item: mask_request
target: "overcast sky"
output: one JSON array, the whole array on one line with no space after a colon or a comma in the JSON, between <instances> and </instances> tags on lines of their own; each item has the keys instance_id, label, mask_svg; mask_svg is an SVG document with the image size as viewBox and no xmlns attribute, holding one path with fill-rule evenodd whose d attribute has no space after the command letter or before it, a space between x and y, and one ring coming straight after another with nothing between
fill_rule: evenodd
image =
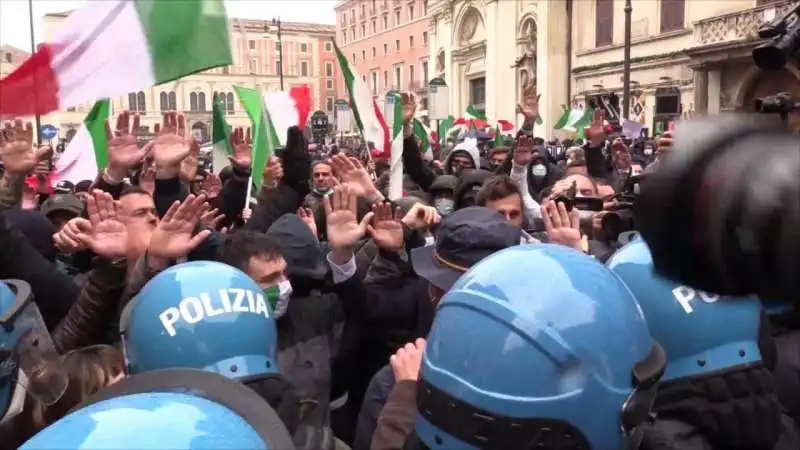
<instances>
[{"instance_id":1,"label":"overcast sky","mask_svg":"<svg viewBox=\"0 0 800 450\"><path fill-rule=\"evenodd\" d=\"M333 8L337 0L225 0L229 17L256 19L269 19L280 16L285 21L305 22L329 24L335 24L335 13ZM0 0L0 45L10 45L28 51L30 50L29 13L29 4L27 0ZM42 41L42 29L41 18L44 14L69 10L83 6L88 0L33 0L34 24L34 34L38 43ZM96 2L105 0L90 0Z\"/></svg>"}]
</instances>

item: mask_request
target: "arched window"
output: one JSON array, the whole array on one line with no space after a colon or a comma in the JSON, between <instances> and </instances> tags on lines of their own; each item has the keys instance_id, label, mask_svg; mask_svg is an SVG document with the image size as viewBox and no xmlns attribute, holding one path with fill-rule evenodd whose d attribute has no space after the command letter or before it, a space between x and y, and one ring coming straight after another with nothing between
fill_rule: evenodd
<instances>
[{"instance_id":1,"label":"arched window","mask_svg":"<svg viewBox=\"0 0 800 450\"><path fill-rule=\"evenodd\" d=\"M190 95L190 111L195 112L198 110L198 98L197 93L192 92Z\"/></svg>"},{"instance_id":2,"label":"arched window","mask_svg":"<svg viewBox=\"0 0 800 450\"><path fill-rule=\"evenodd\" d=\"M169 110L168 95L166 92L161 92L159 96L159 100L160 108L161 112Z\"/></svg>"},{"instance_id":3,"label":"arched window","mask_svg":"<svg viewBox=\"0 0 800 450\"><path fill-rule=\"evenodd\" d=\"M142 114L146 113L146 102L145 95L143 91L140 91L137 95L137 112L142 113Z\"/></svg>"},{"instance_id":4,"label":"arched window","mask_svg":"<svg viewBox=\"0 0 800 450\"><path fill-rule=\"evenodd\" d=\"M235 110L234 99L234 95L231 93L227 93L226 96L226 108L228 113L233 114Z\"/></svg>"},{"instance_id":5,"label":"arched window","mask_svg":"<svg viewBox=\"0 0 800 450\"><path fill-rule=\"evenodd\" d=\"M206 98L205 93L201 92L198 95L198 110L202 112L206 112Z\"/></svg>"},{"instance_id":6,"label":"arched window","mask_svg":"<svg viewBox=\"0 0 800 450\"><path fill-rule=\"evenodd\" d=\"M136 93L129 93L128 98L128 110L131 111L136 111L137 109L137 98Z\"/></svg>"},{"instance_id":7,"label":"arched window","mask_svg":"<svg viewBox=\"0 0 800 450\"><path fill-rule=\"evenodd\" d=\"M170 110L177 111L176 96L175 92L170 92L168 96L168 106Z\"/></svg>"}]
</instances>

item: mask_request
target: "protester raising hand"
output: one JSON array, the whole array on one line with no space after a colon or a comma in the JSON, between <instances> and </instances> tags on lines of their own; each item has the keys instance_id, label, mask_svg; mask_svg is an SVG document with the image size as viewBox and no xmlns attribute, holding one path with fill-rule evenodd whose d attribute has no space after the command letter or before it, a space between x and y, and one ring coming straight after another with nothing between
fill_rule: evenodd
<instances>
[{"instance_id":1,"label":"protester raising hand","mask_svg":"<svg viewBox=\"0 0 800 450\"><path fill-rule=\"evenodd\" d=\"M222 190L222 182L218 175L211 173L206 176L201 185L199 194L205 195L207 199L211 200L216 198Z\"/></svg>"},{"instance_id":2,"label":"protester raising hand","mask_svg":"<svg viewBox=\"0 0 800 450\"><path fill-rule=\"evenodd\" d=\"M657 150L659 154L665 154L669 153L673 150L674 146L674 131L665 131L662 135L657 141Z\"/></svg>"},{"instance_id":3,"label":"protester raising hand","mask_svg":"<svg viewBox=\"0 0 800 450\"><path fill-rule=\"evenodd\" d=\"M358 222L357 213L358 196L345 186L335 187L332 194L323 198L327 225L327 238L333 250L352 250L360 239L365 236L368 224L374 215L372 212L368 213Z\"/></svg>"},{"instance_id":4,"label":"protester raising hand","mask_svg":"<svg viewBox=\"0 0 800 450\"><path fill-rule=\"evenodd\" d=\"M229 156L229 160L237 167L244 170L248 170L251 168L252 160L252 141L250 128L247 127L246 134L244 128L235 128L230 136L233 154Z\"/></svg>"},{"instance_id":5,"label":"protester raising hand","mask_svg":"<svg viewBox=\"0 0 800 450\"><path fill-rule=\"evenodd\" d=\"M539 97L537 94L537 90L535 82L531 81L527 81L523 87L522 94L518 108L525 118L525 122L534 122L539 115Z\"/></svg>"},{"instance_id":6,"label":"protester raising hand","mask_svg":"<svg viewBox=\"0 0 800 450\"><path fill-rule=\"evenodd\" d=\"M414 117L417 107L415 98L413 93L405 93L405 92L401 94L402 107L403 115L403 125L405 126L410 124Z\"/></svg>"},{"instance_id":7,"label":"protester raising hand","mask_svg":"<svg viewBox=\"0 0 800 450\"><path fill-rule=\"evenodd\" d=\"M96 254L112 260L126 257L127 252L128 236L126 227L119 219L118 206L111 195L99 190L94 190L86 199L88 217L91 224L91 229L77 235L78 240L86 247L90 249Z\"/></svg>"},{"instance_id":8,"label":"protester raising hand","mask_svg":"<svg viewBox=\"0 0 800 450\"><path fill-rule=\"evenodd\" d=\"M82 217L76 217L71 219L57 232L53 236L54 245L62 253L69 254L85 250L86 246L81 241L78 237L81 234L91 233L92 229L92 225L90 221ZM90 194L87 198L92 196Z\"/></svg>"},{"instance_id":9,"label":"protester raising hand","mask_svg":"<svg viewBox=\"0 0 800 450\"><path fill-rule=\"evenodd\" d=\"M373 204L372 209L373 216L372 223L367 229L376 245L382 249L389 251L397 251L403 249L404 240L402 224L400 220L401 214L400 208L392 208L391 203L387 202Z\"/></svg>"},{"instance_id":10,"label":"protester raising hand","mask_svg":"<svg viewBox=\"0 0 800 450\"><path fill-rule=\"evenodd\" d=\"M13 122L5 122L5 127L2 131L2 160L6 171L12 174L17 174L21 175L28 174L36 165L38 161L37 155L33 147L33 127L30 122L26 123L18 119Z\"/></svg>"},{"instance_id":11,"label":"protester raising hand","mask_svg":"<svg viewBox=\"0 0 800 450\"><path fill-rule=\"evenodd\" d=\"M541 209L545 230L551 243L560 244L581 251L583 250L580 229L579 211L575 208L568 212L564 203L550 200L542 205Z\"/></svg>"},{"instance_id":12,"label":"protester raising hand","mask_svg":"<svg viewBox=\"0 0 800 450\"><path fill-rule=\"evenodd\" d=\"M585 128L585 135L590 141L592 147L598 147L602 145L607 135L605 128L605 118L604 111L599 108L594 110L592 120L589 126Z\"/></svg>"},{"instance_id":13,"label":"protester raising hand","mask_svg":"<svg viewBox=\"0 0 800 450\"><path fill-rule=\"evenodd\" d=\"M172 204L153 232L148 248L148 256L170 260L174 260L186 256L199 245L211 234L211 230L203 230L193 235L195 229L204 214L208 209L204 195L197 196L189 195L182 203L177 201Z\"/></svg>"},{"instance_id":14,"label":"protester raising hand","mask_svg":"<svg viewBox=\"0 0 800 450\"><path fill-rule=\"evenodd\" d=\"M156 136L153 142L153 158L158 169L168 167L177 168L182 161L191 153L193 137L189 136L187 138L185 120L184 116L175 112L168 112L163 114L163 122L161 127L156 126Z\"/></svg>"},{"instance_id":15,"label":"protester raising hand","mask_svg":"<svg viewBox=\"0 0 800 450\"><path fill-rule=\"evenodd\" d=\"M195 138L190 141L190 153L181 161L180 172L180 176L183 181L187 183L191 183L193 182L198 170L198 160L200 149L199 144Z\"/></svg>"},{"instance_id":16,"label":"protester raising hand","mask_svg":"<svg viewBox=\"0 0 800 450\"><path fill-rule=\"evenodd\" d=\"M108 141L108 163L109 171L113 171L124 177L128 171L140 164L149 148L145 147L139 148L137 141L137 137L140 127L140 116L137 114L131 114L127 111L123 111L117 117L116 126L113 132L111 128L110 121L106 121L106 133Z\"/></svg>"},{"instance_id":17,"label":"protester raising hand","mask_svg":"<svg viewBox=\"0 0 800 450\"><path fill-rule=\"evenodd\" d=\"M283 178L284 174L283 167L281 162L279 158L272 156L265 165L263 173L264 179L270 181L275 185L280 184Z\"/></svg>"},{"instance_id":18,"label":"protester raising hand","mask_svg":"<svg viewBox=\"0 0 800 450\"><path fill-rule=\"evenodd\" d=\"M373 199L377 192L373 182L368 172L357 158L353 157L349 157L343 154L335 154L330 159L330 163L339 181L348 186L351 191L356 195L368 199Z\"/></svg>"},{"instance_id":19,"label":"protester raising hand","mask_svg":"<svg viewBox=\"0 0 800 450\"><path fill-rule=\"evenodd\" d=\"M309 228L314 236L318 236L318 232L315 218L311 209L307 208L301 208L303 207L297 209L297 214L300 218Z\"/></svg>"}]
</instances>

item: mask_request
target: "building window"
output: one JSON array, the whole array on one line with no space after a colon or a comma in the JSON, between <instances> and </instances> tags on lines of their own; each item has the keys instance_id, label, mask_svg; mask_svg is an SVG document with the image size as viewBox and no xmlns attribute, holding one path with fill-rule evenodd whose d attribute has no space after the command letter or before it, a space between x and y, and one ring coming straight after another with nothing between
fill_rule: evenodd
<instances>
[{"instance_id":1,"label":"building window","mask_svg":"<svg viewBox=\"0 0 800 450\"><path fill-rule=\"evenodd\" d=\"M281 51L281 43L277 41L274 44L274 50L277 52Z\"/></svg>"},{"instance_id":2,"label":"building window","mask_svg":"<svg viewBox=\"0 0 800 450\"><path fill-rule=\"evenodd\" d=\"M333 63L330 61L326 61L325 64L325 73L326 77L333 77L334 75Z\"/></svg>"},{"instance_id":3,"label":"building window","mask_svg":"<svg viewBox=\"0 0 800 450\"><path fill-rule=\"evenodd\" d=\"M428 12L428 0L423 0L423 15L426 16L427 16Z\"/></svg>"},{"instance_id":4,"label":"building window","mask_svg":"<svg viewBox=\"0 0 800 450\"><path fill-rule=\"evenodd\" d=\"M377 21L373 20L371 22L371 30L373 34L376 33L376 22Z\"/></svg>"},{"instance_id":5,"label":"building window","mask_svg":"<svg viewBox=\"0 0 800 450\"><path fill-rule=\"evenodd\" d=\"M661 33L684 29L685 7L685 0L661 0L660 21L660 29Z\"/></svg>"},{"instance_id":6,"label":"building window","mask_svg":"<svg viewBox=\"0 0 800 450\"><path fill-rule=\"evenodd\" d=\"M303 53L308 53L308 44L306 43L301 43L300 46L300 52Z\"/></svg>"},{"instance_id":7,"label":"building window","mask_svg":"<svg viewBox=\"0 0 800 450\"><path fill-rule=\"evenodd\" d=\"M10 64L11 62L12 64L12 55L10 52L6 52L4 55L6 62Z\"/></svg>"},{"instance_id":8,"label":"building window","mask_svg":"<svg viewBox=\"0 0 800 450\"><path fill-rule=\"evenodd\" d=\"M254 40L250 40L249 39L248 44L250 50L254 50L256 48L256 44Z\"/></svg>"},{"instance_id":9,"label":"building window","mask_svg":"<svg viewBox=\"0 0 800 450\"><path fill-rule=\"evenodd\" d=\"M414 9L413 5L409 5L408 10L409 21L412 21L414 18Z\"/></svg>"},{"instance_id":10,"label":"building window","mask_svg":"<svg viewBox=\"0 0 800 450\"><path fill-rule=\"evenodd\" d=\"M409 84L412 85L414 84L415 80L415 69L414 65L409 65L408 69L409 73L408 71Z\"/></svg>"},{"instance_id":11,"label":"building window","mask_svg":"<svg viewBox=\"0 0 800 450\"><path fill-rule=\"evenodd\" d=\"M136 96L136 104L137 106L136 111L142 114L146 114L146 100L145 95L143 91L139 91Z\"/></svg>"},{"instance_id":12,"label":"building window","mask_svg":"<svg viewBox=\"0 0 800 450\"><path fill-rule=\"evenodd\" d=\"M353 52L351 61L354 62L356 61L356 54L354 53Z\"/></svg>"},{"instance_id":13,"label":"building window","mask_svg":"<svg viewBox=\"0 0 800 450\"><path fill-rule=\"evenodd\" d=\"M345 30L342 35L342 42L343 44L347 44L347 34Z\"/></svg>"},{"instance_id":14,"label":"building window","mask_svg":"<svg viewBox=\"0 0 800 450\"><path fill-rule=\"evenodd\" d=\"M398 52L400 51L400 41L399 39L395 41L395 51Z\"/></svg>"},{"instance_id":15,"label":"building window","mask_svg":"<svg viewBox=\"0 0 800 450\"><path fill-rule=\"evenodd\" d=\"M206 98L205 93L201 92L199 93L198 94L198 111L203 112L207 111L206 110Z\"/></svg>"},{"instance_id":16,"label":"building window","mask_svg":"<svg viewBox=\"0 0 800 450\"><path fill-rule=\"evenodd\" d=\"M372 72L372 89L373 95L377 93L378 89L379 89L378 82L377 72Z\"/></svg>"},{"instance_id":17,"label":"building window","mask_svg":"<svg viewBox=\"0 0 800 450\"><path fill-rule=\"evenodd\" d=\"M385 43L383 45L383 54L384 56L388 55L388 45L389 44Z\"/></svg>"},{"instance_id":18,"label":"building window","mask_svg":"<svg viewBox=\"0 0 800 450\"><path fill-rule=\"evenodd\" d=\"M426 31L424 31L422 37L423 35L423 44L426 45L428 44L428 32Z\"/></svg>"},{"instance_id":19,"label":"building window","mask_svg":"<svg viewBox=\"0 0 800 450\"><path fill-rule=\"evenodd\" d=\"M362 50L362 61L365 61L366 59L366 51L364 50Z\"/></svg>"},{"instance_id":20,"label":"building window","mask_svg":"<svg viewBox=\"0 0 800 450\"><path fill-rule=\"evenodd\" d=\"M485 107L485 78L474 79L469 81L470 93L469 92L470 97L469 100L471 105L475 105L479 110L483 112Z\"/></svg>"},{"instance_id":21,"label":"building window","mask_svg":"<svg viewBox=\"0 0 800 450\"><path fill-rule=\"evenodd\" d=\"M362 38L366 36L366 26L362 24L361 27L361 36Z\"/></svg>"},{"instance_id":22,"label":"building window","mask_svg":"<svg viewBox=\"0 0 800 450\"><path fill-rule=\"evenodd\" d=\"M600 47L613 44L613 38L614 4L614 0L595 0L596 4L595 11L595 46Z\"/></svg>"},{"instance_id":23,"label":"building window","mask_svg":"<svg viewBox=\"0 0 800 450\"><path fill-rule=\"evenodd\" d=\"M388 17L387 15L383 15L382 19L383 23L383 30L385 30L389 28L388 25Z\"/></svg>"},{"instance_id":24,"label":"building window","mask_svg":"<svg viewBox=\"0 0 800 450\"><path fill-rule=\"evenodd\" d=\"M351 31L351 41L355 40L356 39L355 32L355 28L352 28Z\"/></svg>"},{"instance_id":25,"label":"building window","mask_svg":"<svg viewBox=\"0 0 800 450\"><path fill-rule=\"evenodd\" d=\"M428 79L428 61L423 61L421 65L422 67L423 82L427 85Z\"/></svg>"},{"instance_id":26,"label":"building window","mask_svg":"<svg viewBox=\"0 0 800 450\"><path fill-rule=\"evenodd\" d=\"M250 61L249 68L251 74L253 74L257 72L258 64L256 59L254 58L253 57Z\"/></svg>"},{"instance_id":27,"label":"building window","mask_svg":"<svg viewBox=\"0 0 800 450\"><path fill-rule=\"evenodd\" d=\"M389 84L388 73L389 72L385 70L383 73L383 80L384 86L388 86Z\"/></svg>"},{"instance_id":28,"label":"building window","mask_svg":"<svg viewBox=\"0 0 800 450\"><path fill-rule=\"evenodd\" d=\"M395 86L397 89L401 89L402 83L402 76L401 67L395 67L394 70L394 78Z\"/></svg>"},{"instance_id":29,"label":"building window","mask_svg":"<svg viewBox=\"0 0 800 450\"><path fill-rule=\"evenodd\" d=\"M169 110L169 105L168 94L165 92L161 92L159 96L159 101L160 111L165 111Z\"/></svg>"},{"instance_id":30,"label":"building window","mask_svg":"<svg viewBox=\"0 0 800 450\"><path fill-rule=\"evenodd\" d=\"M168 95L168 105L170 110L177 111L176 93L171 91Z\"/></svg>"},{"instance_id":31,"label":"building window","mask_svg":"<svg viewBox=\"0 0 800 450\"><path fill-rule=\"evenodd\" d=\"M334 83L332 79L328 79L327 81L326 79L326 89L329 90L333 90L334 88Z\"/></svg>"},{"instance_id":32,"label":"building window","mask_svg":"<svg viewBox=\"0 0 800 450\"><path fill-rule=\"evenodd\" d=\"M282 69L280 60L276 60L275 64L275 74L278 75L281 73Z\"/></svg>"},{"instance_id":33,"label":"building window","mask_svg":"<svg viewBox=\"0 0 800 450\"><path fill-rule=\"evenodd\" d=\"M225 75L229 74L230 69L229 68L228 66L224 66L226 67L222 67L222 74L226 74Z\"/></svg>"},{"instance_id":34,"label":"building window","mask_svg":"<svg viewBox=\"0 0 800 450\"><path fill-rule=\"evenodd\" d=\"M225 94L225 102L227 113L232 114L234 113L235 109L234 94L229 92L229 93Z\"/></svg>"},{"instance_id":35,"label":"building window","mask_svg":"<svg viewBox=\"0 0 800 450\"><path fill-rule=\"evenodd\" d=\"M413 36L409 36L409 48L413 48L414 46L414 38Z\"/></svg>"},{"instance_id":36,"label":"building window","mask_svg":"<svg viewBox=\"0 0 800 450\"><path fill-rule=\"evenodd\" d=\"M300 66L300 75L304 77L309 76L309 71L308 62L306 61L301 61Z\"/></svg>"},{"instance_id":37,"label":"building window","mask_svg":"<svg viewBox=\"0 0 800 450\"><path fill-rule=\"evenodd\" d=\"M68 107L67 110L69 112L74 112L76 111L75 107Z\"/></svg>"},{"instance_id":38,"label":"building window","mask_svg":"<svg viewBox=\"0 0 800 450\"><path fill-rule=\"evenodd\" d=\"M372 56L373 58L376 57L376 47L373 46L371 50L372 50Z\"/></svg>"},{"instance_id":39,"label":"building window","mask_svg":"<svg viewBox=\"0 0 800 450\"><path fill-rule=\"evenodd\" d=\"M396 11L395 14L395 23L394 21L395 26L398 26L400 23L400 11Z\"/></svg>"},{"instance_id":40,"label":"building window","mask_svg":"<svg viewBox=\"0 0 800 450\"><path fill-rule=\"evenodd\" d=\"M325 52L332 52L333 49L332 44L331 42L325 42L324 48Z\"/></svg>"},{"instance_id":41,"label":"building window","mask_svg":"<svg viewBox=\"0 0 800 450\"><path fill-rule=\"evenodd\" d=\"M362 82L366 83L367 82L367 78L366 75L362 75Z\"/></svg>"},{"instance_id":42,"label":"building window","mask_svg":"<svg viewBox=\"0 0 800 450\"><path fill-rule=\"evenodd\" d=\"M330 112L333 111L334 102L334 98L332 97L327 97L326 100L326 111Z\"/></svg>"},{"instance_id":43,"label":"building window","mask_svg":"<svg viewBox=\"0 0 800 450\"><path fill-rule=\"evenodd\" d=\"M190 111L195 113L198 109L198 98L197 93L193 92L191 93L190 94Z\"/></svg>"}]
</instances>

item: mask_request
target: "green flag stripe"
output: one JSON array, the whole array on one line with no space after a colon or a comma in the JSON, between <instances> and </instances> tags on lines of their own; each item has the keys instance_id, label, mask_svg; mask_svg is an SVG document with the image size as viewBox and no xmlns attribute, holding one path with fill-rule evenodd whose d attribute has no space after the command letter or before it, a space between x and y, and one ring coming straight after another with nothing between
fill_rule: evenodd
<instances>
[{"instance_id":1,"label":"green flag stripe","mask_svg":"<svg viewBox=\"0 0 800 450\"><path fill-rule=\"evenodd\" d=\"M269 157L269 153L267 137L267 128L265 123L264 110L259 92L253 89L244 88L239 86L233 86L246 112L251 120L252 142L253 140L251 174L254 185L260 190L263 180L263 170Z\"/></svg>"},{"instance_id":2,"label":"green flag stripe","mask_svg":"<svg viewBox=\"0 0 800 450\"><path fill-rule=\"evenodd\" d=\"M156 84L167 82L207 69L232 64L231 45L229 40L228 21L223 0L190 0L170 1L160 0L158 1L138 1L134 2L146 38L151 57Z\"/></svg>"},{"instance_id":3,"label":"green flag stripe","mask_svg":"<svg viewBox=\"0 0 800 450\"><path fill-rule=\"evenodd\" d=\"M357 124L359 130L363 130L363 123L359 114L358 107L353 94L354 90L353 85L355 81L355 77L349 65L348 61L341 51L333 39L332 41L339 65L342 71L347 89L348 94L350 101L350 107L354 118Z\"/></svg>"},{"instance_id":4,"label":"green flag stripe","mask_svg":"<svg viewBox=\"0 0 800 450\"><path fill-rule=\"evenodd\" d=\"M224 114L225 107L220 98L214 100L212 119L212 137L214 144L221 147L223 145L229 155L232 154L232 150L230 142L230 134L231 128L225 119Z\"/></svg>"},{"instance_id":5,"label":"green flag stripe","mask_svg":"<svg viewBox=\"0 0 800 450\"><path fill-rule=\"evenodd\" d=\"M106 120L109 119L110 103L108 99L97 101L92 109L83 121L91 138L98 171L106 168L108 164L108 142L106 132Z\"/></svg>"}]
</instances>

